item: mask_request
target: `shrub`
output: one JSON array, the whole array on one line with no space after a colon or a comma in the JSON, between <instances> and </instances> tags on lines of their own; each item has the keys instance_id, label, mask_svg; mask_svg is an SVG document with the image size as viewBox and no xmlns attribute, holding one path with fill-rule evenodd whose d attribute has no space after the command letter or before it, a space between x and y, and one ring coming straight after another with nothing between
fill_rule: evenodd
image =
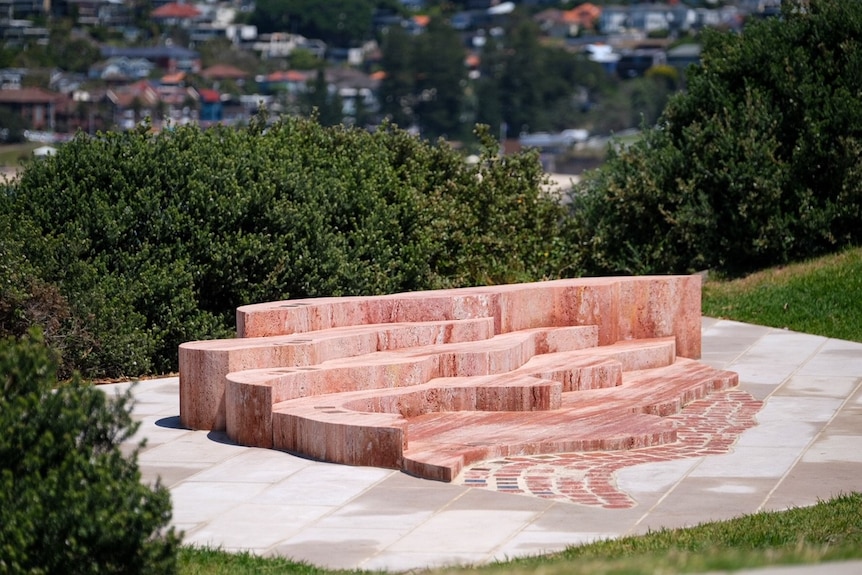
<instances>
[{"instance_id":1,"label":"shrub","mask_svg":"<svg viewBox=\"0 0 862 575\"><path fill-rule=\"evenodd\" d=\"M784 3L782 17L753 22L740 34L706 31L701 65L688 73L688 92L672 98L655 129L648 130L642 142L611 156L604 169L585 180L575 202L574 238L582 248L579 261L592 273L631 272L685 272L710 267L735 274L831 251L862 240L862 185L859 160L862 142L862 3L835 0Z\"/></svg>"},{"instance_id":2,"label":"shrub","mask_svg":"<svg viewBox=\"0 0 862 575\"><path fill-rule=\"evenodd\" d=\"M478 166L467 165L462 155L443 143L431 144L388 125L373 133L342 127L323 128L313 119L287 118L270 125L258 121L246 129L182 127L154 135L145 130L77 137L52 156L29 165L17 183L0 196L0 220L6 218L9 230L32 230L29 241L16 244L40 281L57 286L82 331L92 336L86 352L74 355L74 365L94 377L176 370L177 346L184 341L229 336L239 305L287 298L372 294L558 277L566 267L567 253L559 235L564 212L556 199L542 191L543 173L536 154L498 158L498 144L483 131L484 151Z\"/></svg>"},{"instance_id":3,"label":"shrub","mask_svg":"<svg viewBox=\"0 0 862 575\"><path fill-rule=\"evenodd\" d=\"M178 538L172 529L166 529L170 516L169 492L158 484L152 487L142 484L135 453L126 458L120 450L120 443L132 436L137 428L130 416L130 394L109 401L105 394L76 377L57 388L56 365L36 330L23 339L0 339L0 427L4 430L0 437L0 573L167 573L175 571Z\"/></svg>"}]
</instances>

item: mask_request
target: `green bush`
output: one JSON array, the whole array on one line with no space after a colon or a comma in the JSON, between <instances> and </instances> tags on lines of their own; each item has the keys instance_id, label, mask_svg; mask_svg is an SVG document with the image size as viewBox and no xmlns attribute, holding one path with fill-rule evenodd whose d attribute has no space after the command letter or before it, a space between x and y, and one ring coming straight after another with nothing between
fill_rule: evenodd
<instances>
[{"instance_id":1,"label":"green bush","mask_svg":"<svg viewBox=\"0 0 862 575\"><path fill-rule=\"evenodd\" d=\"M58 288L79 335L65 339L76 344L63 357L90 377L131 375L176 370L177 346L184 341L227 336L233 331L236 306L286 298L372 294L558 277L569 256L560 234L564 213L557 199L541 191L544 175L536 154L498 158L498 144L483 131L484 151L478 166L467 165L462 155L443 143L431 144L387 125L373 133L342 127L323 128L313 119L287 118L270 125L258 122L246 129L181 127L155 135L146 130L79 137L61 147L57 154L27 166L19 181L0 195L0 246L4 231L37 280Z\"/></svg>"},{"instance_id":2,"label":"green bush","mask_svg":"<svg viewBox=\"0 0 862 575\"><path fill-rule=\"evenodd\" d=\"M862 152L862 3L835 0L784 3L782 17L755 21L740 34L706 31L701 65L688 71L688 91L671 99L656 128L647 131L641 143L611 154L606 166L584 182L574 203L575 217L572 228L582 266L592 273L635 272L685 272L711 267L735 274L827 252L862 241L862 184L859 159Z\"/></svg>"},{"instance_id":3,"label":"green bush","mask_svg":"<svg viewBox=\"0 0 862 575\"><path fill-rule=\"evenodd\" d=\"M36 330L27 337L0 339L0 430L0 552L0 573L58 573L81 574L112 573L174 573L178 538L172 529L166 529L170 516L169 491L157 484L151 487L142 484L135 453L126 458L118 446L135 432L137 425L131 421L129 393L110 401L104 393L76 377L57 388L56 365Z\"/></svg>"}]
</instances>

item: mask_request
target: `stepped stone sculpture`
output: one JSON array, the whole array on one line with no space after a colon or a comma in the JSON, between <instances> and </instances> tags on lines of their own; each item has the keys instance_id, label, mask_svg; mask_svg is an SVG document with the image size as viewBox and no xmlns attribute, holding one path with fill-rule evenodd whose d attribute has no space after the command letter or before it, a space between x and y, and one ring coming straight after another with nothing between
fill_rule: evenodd
<instances>
[{"instance_id":1,"label":"stepped stone sculpture","mask_svg":"<svg viewBox=\"0 0 862 575\"><path fill-rule=\"evenodd\" d=\"M321 298L262 303L238 308L237 339L188 342L179 346L181 424L192 429L224 430L231 439L244 445L279 449L330 462L391 468L429 479L452 481L466 465L494 457L644 447L676 441L676 427L665 417L680 411L687 403L737 385L737 374L710 368L696 361L701 354L700 315L701 281L699 275L591 278L362 297Z\"/></svg>"}]
</instances>

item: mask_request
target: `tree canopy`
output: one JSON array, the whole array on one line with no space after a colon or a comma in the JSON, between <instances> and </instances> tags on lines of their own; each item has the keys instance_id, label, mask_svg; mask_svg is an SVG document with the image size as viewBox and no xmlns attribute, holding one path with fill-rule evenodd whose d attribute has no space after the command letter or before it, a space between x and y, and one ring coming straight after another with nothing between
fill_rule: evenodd
<instances>
[{"instance_id":1,"label":"tree canopy","mask_svg":"<svg viewBox=\"0 0 862 575\"><path fill-rule=\"evenodd\" d=\"M341 47L353 47L372 37L372 20L375 8L384 8L397 9L399 5L396 0L328 0L324 2L313 0L257 0L249 22L256 25L261 33L284 32L299 34L309 38L320 39L332 46Z\"/></svg>"},{"instance_id":2,"label":"tree canopy","mask_svg":"<svg viewBox=\"0 0 862 575\"><path fill-rule=\"evenodd\" d=\"M830 251L862 240L862 43L862 3L837 0L784 2L782 17L753 21L739 34L705 30L701 65L689 71L687 92L672 98L655 128L646 131L642 140L628 148L612 151L608 163L578 188L574 204L577 244L582 246L581 265L592 273L683 272L709 268L738 273Z\"/></svg>"}]
</instances>

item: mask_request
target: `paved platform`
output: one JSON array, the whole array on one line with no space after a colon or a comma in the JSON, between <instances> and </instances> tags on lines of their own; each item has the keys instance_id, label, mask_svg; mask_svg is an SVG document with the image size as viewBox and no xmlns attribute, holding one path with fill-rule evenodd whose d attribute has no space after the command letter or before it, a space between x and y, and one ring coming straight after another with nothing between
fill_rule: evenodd
<instances>
[{"instance_id":1,"label":"paved platform","mask_svg":"<svg viewBox=\"0 0 862 575\"><path fill-rule=\"evenodd\" d=\"M160 479L172 491L175 527L185 532L185 542L287 557L330 568L355 568L400 571L442 565L479 563L558 550L573 544L668 527L680 527L759 511L809 505L843 492L862 490L862 344L728 321L703 318L703 363L740 373L740 389L762 403L753 426L744 426L730 450L681 449L674 457L656 456L645 449L626 466L606 465L604 479L624 504L607 506L599 499L574 500L531 493L510 493L512 480L449 484L415 478L397 471L321 463L275 451L233 445L222 432L188 431L179 427L178 379L170 378L139 382L135 390L135 415L143 422L138 436L148 438L138 458L145 481ZM122 389L127 383L103 387Z\"/></svg>"}]
</instances>

